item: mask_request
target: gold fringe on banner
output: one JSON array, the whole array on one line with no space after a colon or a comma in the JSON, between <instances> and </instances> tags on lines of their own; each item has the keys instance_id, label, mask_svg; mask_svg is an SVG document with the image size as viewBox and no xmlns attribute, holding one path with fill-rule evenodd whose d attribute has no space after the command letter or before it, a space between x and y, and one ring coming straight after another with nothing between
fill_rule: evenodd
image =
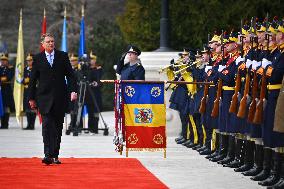
<instances>
[{"instance_id":1,"label":"gold fringe on banner","mask_svg":"<svg viewBox=\"0 0 284 189\"><path fill-rule=\"evenodd\" d=\"M128 151L146 151L151 152L164 151L164 148L127 148Z\"/></svg>"},{"instance_id":2,"label":"gold fringe on banner","mask_svg":"<svg viewBox=\"0 0 284 189\"><path fill-rule=\"evenodd\" d=\"M190 121L193 129L194 139L194 144L197 144L198 142L198 138L196 124L195 123L192 115L189 115Z\"/></svg>"}]
</instances>

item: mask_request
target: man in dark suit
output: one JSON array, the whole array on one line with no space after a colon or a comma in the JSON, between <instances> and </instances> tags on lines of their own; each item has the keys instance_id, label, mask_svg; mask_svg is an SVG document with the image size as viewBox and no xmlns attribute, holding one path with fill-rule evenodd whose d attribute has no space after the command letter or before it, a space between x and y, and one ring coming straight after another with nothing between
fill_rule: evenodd
<instances>
[{"instance_id":1,"label":"man in dark suit","mask_svg":"<svg viewBox=\"0 0 284 189\"><path fill-rule=\"evenodd\" d=\"M51 34L47 33L41 37L41 43L45 50L35 56L29 86L30 93L29 96L29 103L32 109L38 108L42 116L42 131L44 146L44 152L45 156L42 160L42 163L49 164L53 163L57 164L61 163L58 158L62 133L65 112L68 110L68 102L70 99L67 88L67 82L73 91L71 94L71 101L75 100L77 99L76 86L76 78L72 69L67 53L55 49L54 38ZM66 84L65 77L68 79Z\"/></svg>"}]
</instances>

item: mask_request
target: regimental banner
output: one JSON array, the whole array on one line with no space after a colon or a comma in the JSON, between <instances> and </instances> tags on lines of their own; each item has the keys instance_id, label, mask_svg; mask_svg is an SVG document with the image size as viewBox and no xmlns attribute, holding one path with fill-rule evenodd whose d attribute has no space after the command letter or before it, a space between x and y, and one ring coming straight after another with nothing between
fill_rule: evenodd
<instances>
[{"instance_id":1,"label":"regimental banner","mask_svg":"<svg viewBox=\"0 0 284 189\"><path fill-rule=\"evenodd\" d=\"M127 82L122 82L122 87L121 87L123 98L123 108L125 128L125 134L126 148L135 150L142 150L146 149L151 150L155 150L161 148L166 148L166 133L165 129L166 121L166 108L164 96L164 82L139 83Z\"/></svg>"}]
</instances>

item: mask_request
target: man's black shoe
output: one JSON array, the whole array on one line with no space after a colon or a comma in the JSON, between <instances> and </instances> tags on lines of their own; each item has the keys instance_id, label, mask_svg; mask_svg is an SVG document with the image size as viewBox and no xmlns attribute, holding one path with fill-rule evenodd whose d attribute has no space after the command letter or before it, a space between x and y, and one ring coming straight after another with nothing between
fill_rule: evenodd
<instances>
[{"instance_id":1,"label":"man's black shoe","mask_svg":"<svg viewBox=\"0 0 284 189\"><path fill-rule=\"evenodd\" d=\"M42 164L43 163L47 165L49 165L53 163L53 162L52 158L48 157L44 157L42 160Z\"/></svg>"},{"instance_id":2,"label":"man's black shoe","mask_svg":"<svg viewBox=\"0 0 284 189\"><path fill-rule=\"evenodd\" d=\"M58 158L54 158L53 160L53 164L61 164L61 162Z\"/></svg>"},{"instance_id":3,"label":"man's black shoe","mask_svg":"<svg viewBox=\"0 0 284 189\"><path fill-rule=\"evenodd\" d=\"M187 141L187 140L183 138L183 139L180 140L175 143L180 144L181 144Z\"/></svg>"},{"instance_id":4,"label":"man's black shoe","mask_svg":"<svg viewBox=\"0 0 284 189\"><path fill-rule=\"evenodd\" d=\"M237 172L244 172L250 170L253 166L253 164L249 164L247 163L242 166L238 168L235 168L234 171Z\"/></svg>"},{"instance_id":5,"label":"man's black shoe","mask_svg":"<svg viewBox=\"0 0 284 189\"><path fill-rule=\"evenodd\" d=\"M187 140L183 143L181 144L185 146L186 146L192 143L191 140Z\"/></svg>"},{"instance_id":6,"label":"man's black shoe","mask_svg":"<svg viewBox=\"0 0 284 189\"><path fill-rule=\"evenodd\" d=\"M202 146L202 147L196 150L196 151L200 152L205 150L206 148L207 150L207 146Z\"/></svg>"},{"instance_id":7,"label":"man's black shoe","mask_svg":"<svg viewBox=\"0 0 284 189\"><path fill-rule=\"evenodd\" d=\"M192 148L196 146L198 144L194 144L192 141L191 143L185 146L188 148Z\"/></svg>"},{"instance_id":8,"label":"man's black shoe","mask_svg":"<svg viewBox=\"0 0 284 189\"><path fill-rule=\"evenodd\" d=\"M175 138L175 140L176 142L183 139L183 136L179 136L181 137Z\"/></svg>"},{"instance_id":9,"label":"man's black shoe","mask_svg":"<svg viewBox=\"0 0 284 189\"><path fill-rule=\"evenodd\" d=\"M203 147L202 146L201 144L198 144L191 149L196 150L197 150Z\"/></svg>"},{"instance_id":10,"label":"man's black shoe","mask_svg":"<svg viewBox=\"0 0 284 189\"><path fill-rule=\"evenodd\" d=\"M241 173L245 176L255 176L259 174L262 170L264 168L255 165L253 168L247 171Z\"/></svg>"},{"instance_id":11,"label":"man's black shoe","mask_svg":"<svg viewBox=\"0 0 284 189\"><path fill-rule=\"evenodd\" d=\"M277 183L272 186L268 186L267 189L283 189L284 187L284 180L282 177Z\"/></svg>"},{"instance_id":12,"label":"man's black shoe","mask_svg":"<svg viewBox=\"0 0 284 189\"><path fill-rule=\"evenodd\" d=\"M200 155L208 155L212 154L212 151L210 149L206 148L205 150L199 152Z\"/></svg>"},{"instance_id":13,"label":"man's black shoe","mask_svg":"<svg viewBox=\"0 0 284 189\"><path fill-rule=\"evenodd\" d=\"M270 176L270 170L268 169L263 169L259 174L250 178L251 180L258 181L262 181L266 179Z\"/></svg>"},{"instance_id":14,"label":"man's black shoe","mask_svg":"<svg viewBox=\"0 0 284 189\"><path fill-rule=\"evenodd\" d=\"M236 168L241 167L243 164L243 162L239 161L241 160L235 159L233 161L227 164L224 164L223 167Z\"/></svg>"}]
</instances>

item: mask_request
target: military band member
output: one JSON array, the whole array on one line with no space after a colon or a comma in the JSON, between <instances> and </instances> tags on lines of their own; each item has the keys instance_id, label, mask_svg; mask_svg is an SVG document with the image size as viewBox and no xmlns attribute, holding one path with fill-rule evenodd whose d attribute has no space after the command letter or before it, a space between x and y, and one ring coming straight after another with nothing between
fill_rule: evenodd
<instances>
[{"instance_id":1,"label":"military band member","mask_svg":"<svg viewBox=\"0 0 284 189\"><path fill-rule=\"evenodd\" d=\"M23 81L24 89L24 110L26 114L27 120L27 127L23 129L25 130L34 130L35 126L36 112L30 108L28 100L28 87L30 79L31 69L32 71L33 58L30 53L26 58L26 65L24 69L24 77Z\"/></svg>"},{"instance_id":2,"label":"military band member","mask_svg":"<svg viewBox=\"0 0 284 189\"><path fill-rule=\"evenodd\" d=\"M11 84L12 80L14 76L14 71L13 66L9 65L8 54L2 54L0 58L1 64L0 71L1 85L2 97L4 112L4 114L1 118L1 125L0 129L8 129L9 123L10 112L13 112L15 108L14 105L13 94Z\"/></svg>"}]
</instances>

